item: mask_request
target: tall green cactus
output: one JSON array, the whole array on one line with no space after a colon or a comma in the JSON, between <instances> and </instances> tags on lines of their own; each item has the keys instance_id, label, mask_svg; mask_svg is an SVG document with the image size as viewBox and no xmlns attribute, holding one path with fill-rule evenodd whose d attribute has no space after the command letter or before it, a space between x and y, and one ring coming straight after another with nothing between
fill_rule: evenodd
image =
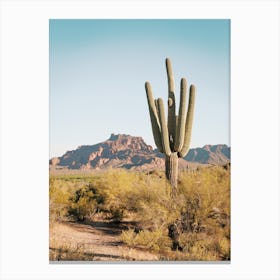
<instances>
[{"instance_id":1,"label":"tall green cactus","mask_svg":"<svg viewBox=\"0 0 280 280\"><path fill-rule=\"evenodd\" d=\"M156 99L154 100L151 87L148 81L145 84L153 134L156 145L159 151L165 154L165 160L166 176L175 190L177 188L178 174L178 159L184 157L189 151L192 127L194 111L195 97L195 85L190 86L189 94L188 111L187 108L187 84L186 79L181 78L180 95L179 114L176 116L176 111L174 78L170 59L166 58L166 65L168 85L168 112L167 123L165 118L164 106L162 98Z\"/></svg>"}]
</instances>

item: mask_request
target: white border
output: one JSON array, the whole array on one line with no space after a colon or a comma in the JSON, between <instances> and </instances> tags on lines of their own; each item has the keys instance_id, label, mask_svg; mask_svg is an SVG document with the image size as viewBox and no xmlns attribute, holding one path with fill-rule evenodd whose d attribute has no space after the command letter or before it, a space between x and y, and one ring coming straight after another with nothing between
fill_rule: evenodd
<instances>
[{"instance_id":1,"label":"white border","mask_svg":"<svg viewBox=\"0 0 280 280\"><path fill-rule=\"evenodd\" d=\"M279 174L279 1L105 1L7 1L1 1L1 205L1 263L0 272L1 279L172 279L279 279ZM48 18L230 18L232 30L231 91L232 199L232 262L226 265L217 264L143 265L50 265L48 261L48 90Z\"/></svg>"}]
</instances>

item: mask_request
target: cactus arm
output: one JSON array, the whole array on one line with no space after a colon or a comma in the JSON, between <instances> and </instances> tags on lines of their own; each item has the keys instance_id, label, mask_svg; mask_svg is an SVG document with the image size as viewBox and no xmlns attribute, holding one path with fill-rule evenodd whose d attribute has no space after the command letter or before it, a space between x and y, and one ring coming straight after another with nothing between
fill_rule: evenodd
<instances>
[{"instance_id":1,"label":"cactus arm","mask_svg":"<svg viewBox=\"0 0 280 280\"><path fill-rule=\"evenodd\" d=\"M168 127L170 143L171 150L175 149L174 148L176 132L176 113L175 94L174 77L173 73L170 59L168 57L166 60L166 65L168 84Z\"/></svg>"},{"instance_id":2,"label":"cactus arm","mask_svg":"<svg viewBox=\"0 0 280 280\"><path fill-rule=\"evenodd\" d=\"M176 130L178 126L178 115L176 115Z\"/></svg>"},{"instance_id":3,"label":"cactus arm","mask_svg":"<svg viewBox=\"0 0 280 280\"><path fill-rule=\"evenodd\" d=\"M186 79L182 78L181 81L180 103L179 108L179 113L177 127L176 132L176 136L174 149L175 151L179 151L182 149L184 141L185 134L185 130L186 114L187 114L186 109Z\"/></svg>"},{"instance_id":4,"label":"cactus arm","mask_svg":"<svg viewBox=\"0 0 280 280\"><path fill-rule=\"evenodd\" d=\"M160 152L163 152L161 135L161 131L159 119L158 115L158 111L155 104L155 99L154 101L153 96L151 86L148 81L147 83L146 81L145 86L149 110L153 134L155 143L157 147Z\"/></svg>"},{"instance_id":5,"label":"cactus arm","mask_svg":"<svg viewBox=\"0 0 280 280\"><path fill-rule=\"evenodd\" d=\"M166 66L168 82L168 88L169 94L171 91L174 95L175 90L174 81L173 69L172 71L171 60L168 58L166 58Z\"/></svg>"},{"instance_id":6,"label":"cactus arm","mask_svg":"<svg viewBox=\"0 0 280 280\"><path fill-rule=\"evenodd\" d=\"M159 111L157 99L154 100L155 105L158 118L159 121ZM160 123L159 124L160 126Z\"/></svg>"},{"instance_id":7,"label":"cactus arm","mask_svg":"<svg viewBox=\"0 0 280 280\"><path fill-rule=\"evenodd\" d=\"M163 152L168 156L172 155L171 154L170 143L169 139L168 130L165 117L163 101L162 98L157 99L157 100L159 112L159 118L161 127L162 139L162 144Z\"/></svg>"},{"instance_id":8,"label":"cactus arm","mask_svg":"<svg viewBox=\"0 0 280 280\"><path fill-rule=\"evenodd\" d=\"M195 87L196 86L192 85L190 87L189 99L188 110L186 120L185 129L184 144L182 148L179 152L179 157L184 157L187 155L190 145L191 134L193 121L194 112L195 98Z\"/></svg>"},{"instance_id":9,"label":"cactus arm","mask_svg":"<svg viewBox=\"0 0 280 280\"><path fill-rule=\"evenodd\" d=\"M165 153L165 171L166 177L171 184L173 190L176 190L178 178L178 158L183 157L188 153L190 145L191 133L194 113L195 95L195 86L191 84L189 92L188 110L187 107L187 87L185 78L181 79L179 113L176 117L174 78L170 59L166 58L166 65L168 84L168 100L167 104L168 112L167 120L165 116L164 106L162 98L154 100L150 84L147 81L145 84L153 133L155 142L160 152Z\"/></svg>"}]
</instances>

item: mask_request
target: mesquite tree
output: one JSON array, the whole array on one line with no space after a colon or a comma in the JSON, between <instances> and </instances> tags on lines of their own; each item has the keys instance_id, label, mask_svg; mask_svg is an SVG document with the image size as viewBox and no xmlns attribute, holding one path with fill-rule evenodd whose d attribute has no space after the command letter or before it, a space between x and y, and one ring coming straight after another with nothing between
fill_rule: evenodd
<instances>
[{"instance_id":1,"label":"mesquite tree","mask_svg":"<svg viewBox=\"0 0 280 280\"><path fill-rule=\"evenodd\" d=\"M151 121L153 134L156 146L160 152L165 154L165 171L167 179L169 180L173 189L176 189L178 177L178 158L185 157L189 150L194 112L195 94L195 86L191 84L189 91L188 111L187 108L187 85L185 77L181 79L180 94L179 114L176 116L175 90L174 89L174 78L171 65L171 61L167 57L166 61L166 65L168 84L168 117L166 122L163 102L162 98L154 99L150 83L146 81L145 85Z\"/></svg>"}]
</instances>

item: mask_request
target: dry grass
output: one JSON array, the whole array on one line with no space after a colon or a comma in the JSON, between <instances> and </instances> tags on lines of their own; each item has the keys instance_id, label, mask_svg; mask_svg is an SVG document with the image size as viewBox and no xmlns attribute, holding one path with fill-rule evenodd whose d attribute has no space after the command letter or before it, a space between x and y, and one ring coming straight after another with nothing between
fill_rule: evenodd
<instances>
[{"instance_id":1,"label":"dry grass","mask_svg":"<svg viewBox=\"0 0 280 280\"><path fill-rule=\"evenodd\" d=\"M50 176L50 221L56 225L56 229L51 229L50 245L51 249L50 259L94 260L102 258L101 254L114 256L109 250L114 250L105 241L100 243L90 235L80 242L79 237L74 234L71 240L62 235L67 231L66 225L59 224L60 230L57 229L57 221L93 221L103 220L119 222L124 221L131 221L129 228L121 228L117 235L119 247L125 248L123 252L117 254L121 260L128 259L139 260L143 249L150 251L154 258L161 260L189 260L196 261L230 260L230 171L220 167L210 167L189 173L181 172L177 191L175 195L171 195L170 185L166 181L160 172L153 174L148 174L117 169L94 174ZM135 256L131 250L136 250L139 256ZM115 256L109 260L118 260ZM105 251L101 252L102 245ZM93 247L99 243L98 247Z\"/></svg>"}]
</instances>

